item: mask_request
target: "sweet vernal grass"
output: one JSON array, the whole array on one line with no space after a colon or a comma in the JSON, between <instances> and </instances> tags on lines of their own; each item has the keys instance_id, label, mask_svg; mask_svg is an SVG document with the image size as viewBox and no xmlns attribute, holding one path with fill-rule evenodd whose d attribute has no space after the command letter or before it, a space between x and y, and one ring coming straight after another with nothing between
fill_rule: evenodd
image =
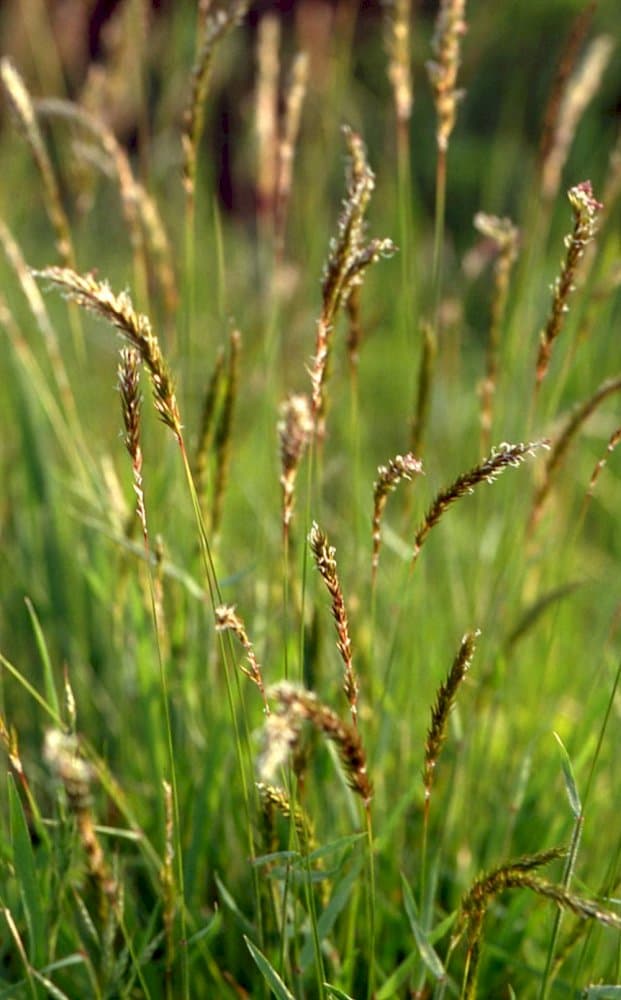
<instances>
[{"instance_id":1,"label":"sweet vernal grass","mask_svg":"<svg viewBox=\"0 0 621 1000\"><path fill-rule=\"evenodd\" d=\"M619 140L605 124L616 73L604 6L545 36L551 62L536 91L527 54L543 30L526 3L508 28L503 10L442 1L433 11L399 0L383 5L380 33L368 5L302 5L290 20L245 2L174 5L148 22L121 12L82 91L69 72L73 102L36 82L54 79L45 36L37 36L37 74L17 53L1 63L7 115L0 189L2 416L0 741L7 763L0 828L0 993L13 996L267 997L570 996L618 982L620 847L616 821L614 728L618 681L619 446L619 368L613 356L618 305ZM139 79L144 90L134 109L116 102L123 79ZM82 314L84 353L72 350L66 331ZM474 219L480 241L461 267ZM121 337L116 384L114 340L94 315ZM499 121L493 140L475 126ZM502 58L506 88L492 73Z\"/></svg>"}]
</instances>

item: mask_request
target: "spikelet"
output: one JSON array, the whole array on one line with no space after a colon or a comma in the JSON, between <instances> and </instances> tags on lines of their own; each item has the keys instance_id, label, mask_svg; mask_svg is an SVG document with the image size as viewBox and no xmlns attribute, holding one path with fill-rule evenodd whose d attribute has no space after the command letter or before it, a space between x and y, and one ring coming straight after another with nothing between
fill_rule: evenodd
<instances>
[{"instance_id":1,"label":"spikelet","mask_svg":"<svg viewBox=\"0 0 621 1000\"><path fill-rule=\"evenodd\" d=\"M451 944L451 950L466 932L468 948L464 981L461 996L470 1000L476 996L476 983L484 918L491 903L498 894L509 889L527 889L554 902L558 906L583 919L591 919L621 931L621 917L604 909L595 901L581 897L560 886L543 879L532 873L538 868L566 855L565 848L554 848L501 866L490 871L477 880L463 898L454 935Z\"/></svg>"},{"instance_id":2,"label":"spikelet","mask_svg":"<svg viewBox=\"0 0 621 1000\"><path fill-rule=\"evenodd\" d=\"M283 789L265 782L257 782L256 787L259 794L266 834L268 840L268 850L277 850L277 845L274 841L272 834L274 826L274 812L289 820L292 813L291 800ZM293 810L293 816L296 832L302 852L307 854L316 848L316 844L312 820L297 802Z\"/></svg>"},{"instance_id":3,"label":"spikelet","mask_svg":"<svg viewBox=\"0 0 621 1000\"><path fill-rule=\"evenodd\" d=\"M141 410L142 400L139 383L139 354L135 348L128 346L121 349L120 362L118 368L118 382L125 433L124 443L132 463L134 493L136 497L136 510L143 532L143 537L147 542L148 536L145 501L142 480L141 419Z\"/></svg>"},{"instance_id":4,"label":"spikelet","mask_svg":"<svg viewBox=\"0 0 621 1000\"><path fill-rule=\"evenodd\" d=\"M397 121L401 127L406 126L410 119L413 105L413 92L410 62L410 34L411 0L384 0L385 12L385 38L389 61L388 66L388 75L392 88Z\"/></svg>"},{"instance_id":5,"label":"spikelet","mask_svg":"<svg viewBox=\"0 0 621 1000\"><path fill-rule=\"evenodd\" d=\"M314 521L309 536L310 547L318 570L330 594L332 606L332 613L337 633L337 647L344 664L344 680L343 687L349 703L353 725L357 725L357 709L359 687L357 677L353 667L352 653L348 619L341 587L337 572L335 548L329 545L327 537Z\"/></svg>"},{"instance_id":6,"label":"spikelet","mask_svg":"<svg viewBox=\"0 0 621 1000\"><path fill-rule=\"evenodd\" d=\"M319 441L325 436L325 386L333 325L340 309L346 302L355 287L359 285L368 266L383 257L391 255L396 248L390 239L373 239L365 244L365 214L376 180L366 160L366 151L361 137L346 126L343 131L348 148L347 192L338 222L337 236L331 240L329 256L324 269L322 283L322 310L317 322L315 352L309 372L312 390L312 412Z\"/></svg>"},{"instance_id":7,"label":"spikelet","mask_svg":"<svg viewBox=\"0 0 621 1000\"><path fill-rule=\"evenodd\" d=\"M394 491L402 480L410 480L414 474L423 474L422 463L410 452L404 456L397 455L389 461L387 465L378 467L378 477L374 484L373 490L372 543L372 581L376 579L381 543L381 519L390 493Z\"/></svg>"},{"instance_id":8,"label":"spikelet","mask_svg":"<svg viewBox=\"0 0 621 1000\"><path fill-rule=\"evenodd\" d=\"M456 83L460 62L461 39L466 30L465 13L465 0L441 0L432 45L435 59L427 62L426 67L432 88L437 118L436 140L439 151L445 153L455 124L458 104L463 97L463 91L456 89Z\"/></svg>"},{"instance_id":9,"label":"spikelet","mask_svg":"<svg viewBox=\"0 0 621 1000\"><path fill-rule=\"evenodd\" d=\"M230 631L235 635L245 651L249 667L241 667L244 674L259 688L264 704L265 715L271 714L264 685L261 667L256 657L253 645L249 638L242 620L233 606L221 605L215 608L215 627L217 631Z\"/></svg>"},{"instance_id":10,"label":"spikelet","mask_svg":"<svg viewBox=\"0 0 621 1000\"><path fill-rule=\"evenodd\" d=\"M291 519L293 515L295 484L300 463L304 454L312 438L313 424L309 399L305 394L291 394L281 405L277 429L279 438L281 469L280 482L282 489L282 521L284 538L288 536Z\"/></svg>"},{"instance_id":11,"label":"spikelet","mask_svg":"<svg viewBox=\"0 0 621 1000\"><path fill-rule=\"evenodd\" d=\"M562 265L561 272L553 284L553 296L550 314L545 327L540 336L540 343L536 366L536 387L540 385L548 370L553 344L562 330L568 309L568 300L573 290L578 267L588 245L594 239L597 227L597 218L602 205L594 197L590 181L585 181L571 188L567 193L574 216L574 229L565 239L566 255Z\"/></svg>"},{"instance_id":12,"label":"spikelet","mask_svg":"<svg viewBox=\"0 0 621 1000\"><path fill-rule=\"evenodd\" d=\"M194 64L192 69L190 91L184 113L182 138L184 186L189 205L193 204L195 189L198 149L203 130L205 105L210 74L214 52L218 44L242 19L248 9L248 0L215 0L202 7L200 29L201 35Z\"/></svg>"},{"instance_id":13,"label":"spikelet","mask_svg":"<svg viewBox=\"0 0 621 1000\"><path fill-rule=\"evenodd\" d=\"M68 268L49 267L41 271L32 271L35 276L48 281L60 289L66 297L114 326L138 351L149 372L152 384L155 407L161 419L173 432L181 444L182 438L182 428L171 374L161 352L157 338L153 332L148 317L135 311L130 298L126 292L115 295L106 282L99 282L90 275L80 275Z\"/></svg>"},{"instance_id":14,"label":"spikelet","mask_svg":"<svg viewBox=\"0 0 621 1000\"><path fill-rule=\"evenodd\" d=\"M278 702L278 710L272 713L266 723L266 736L264 749L258 764L261 780L269 782L277 771L285 764L289 756L298 746L303 722L309 722L328 739L334 742L348 777L348 782L353 791L360 796L368 809L372 796L372 788L367 771L366 756L357 730L343 722L335 712L320 702L314 693L286 682L282 682L269 689L268 696Z\"/></svg>"},{"instance_id":15,"label":"spikelet","mask_svg":"<svg viewBox=\"0 0 621 1000\"><path fill-rule=\"evenodd\" d=\"M160 879L164 901L163 910L163 921L166 944L166 973L167 979L171 976L175 952L174 925L176 907L175 892L174 861L175 856L174 841L174 798L171 784L166 780L162 782L164 801L165 825L165 843L164 858L160 873Z\"/></svg>"},{"instance_id":16,"label":"spikelet","mask_svg":"<svg viewBox=\"0 0 621 1000\"><path fill-rule=\"evenodd\" d=\"M450 486L439 493L430 507L424 520L416 532L412 560L412 565L416 562L422 546L432 528L436 525L450 506L462 496L473 493L475 487L482 482L492 483L508 467L519 467L527 457L534 457L538 448L548 447L548 441L541 440L535 442L515 444L502 443L491 451L490 455L480 464L456 479Z\"/></svg>"},{"instance_id":17,"label":"spikelet","mask_svg":"<svg viewBox=\"0 0 621 1000\"><path fill-rule=\"evenodd\" d=\"M587 496L589 498L593 496L598 479L612 453L621 441L621 427L617 427L610 436L607 446L605 455L597 463L590 478Z\"/></svg>"},{"instance_id":18,"label":"spikelet","mask_svg":"<svg viewBox=\"0 0 621 1000\"><path fill-rule=\"evenodd\" d=\"M114 909L119 910L121 903L120 887L108 867L95 827L91 804L91 786L94 774L91 765L80 756L77 738L72 735L68 735L56 729L47 730L45 738L44 757L54 774L63 785L71 811L75 815L79 837L86 855L89 873L100 890L102 902Z\"/></svg>"},{"instance_id":19,"label":"spikelet","mask_svg":"<svg viewBox=\"0 0 621 1000\"><path fill-rule=\"evenodd\" d=\"M431 714L431 720L426 739L423 772L423 782L425 798L425 809L428 810L436 766L445 741L449 715L454 704L458 690L469 668L473 658L477 639L480 634L479 629L467 633L462 639L458 653L445 680L437 691L436 698Z\"/></svg>"},{"instance_id":20,"label":"spikelet","mask_svg":"<svg viewBox=\"0 0 621 1000\"><path fill-rule=\"evenodd\" d=\"M6 751L10 768L25 795L25 802L29 821L33 819L40 820L34 808L34 800L20 755L18 737L17 732L14 727L8 727L3 717L0 714L0 742Z\"/></svg>"}]
</instances>

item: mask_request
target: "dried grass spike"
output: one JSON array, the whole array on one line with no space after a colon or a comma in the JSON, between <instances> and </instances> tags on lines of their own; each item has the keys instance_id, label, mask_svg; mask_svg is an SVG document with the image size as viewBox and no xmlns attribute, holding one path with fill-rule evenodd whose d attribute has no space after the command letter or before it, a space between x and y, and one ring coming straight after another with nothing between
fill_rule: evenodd
<instances>
[{"instance_id":1,"label":"dried grass spike","mask_svg":"<svg viewBox=\"0 0 621 1000\"><path fill-rule=\"evenodd\" d=\"M323 439L325 431L325 385L333 326L339 310L347 301L353 289L362 282L367 267L384 256L390 256L396 248L390 239L373 239L365 245L364 217L375 183L374 175L367 163L365 147L360 136L345 125L343 132L348 149L347 189L337 227L337 236L331 240L329 257L324 268L322 283L322 307L316 330L315 352L309 372L312 386L312 410L319 440Z\"/></svg>"},{"instance_id":2,"label":"dried grass spike","mask_svg":"<svg viewBox=\"0 0 621 1000\"><path fill-rule=\"evenodd\" d=\"M201 12L201 36L198 50L192 70L190 92L184 114L182 144L184 158L183 171L185 191L189 204L193 204L196 178L196 171L198 148L202 134L204 119L204 109L213 56L216 47L223 37L239 23L248 9L248 0L216 0L204 6Z\"/></svg>"},{"instance_id":3,"label":"dried grass spike","mask_svg":"<svg viewBox=\"0 0 621 1000\"><path fill-rule=\"evenodd\" d=\"M343 687L350 706L353 724L357 725L357 709L359 687L357 677L353 667L352 653L347 614L341 587L337 572L335 548L329 545L327 537L314 521L309 536L310 547L318 570L327 588L331 598L332 611L337 633L337 647L344 664L344 678Z\"/></svg>"},{"instance_id":4,"label":"dried grass spike","mask_svg":"<svg viewBox=\"0 0 621 1000\"><path fill-rule=\"evenodd\" d=\"M295 485L298 469L304 453L312 438L313 424L309 399L305 394L292 394L280 406L280 417L277 428L279 438L281 469L280 482L282 489L282 513L283 535L287 537L293 512Z\"/></svg>"},{"instance_id":5,"label":"dried grass spike","mask_svg":"<svg viewBox=\"0 0 621 1000\"><path fill-rule=\"evenodd\" d=\"M266 828L269 830L273 828L273 813L277 813L286 819L290 819L292 811L290 799L286 792L282 789L265 782L257 782L256 786L260 799ZM316 847L313 825L311 819L298 803L296 803L293 813L295 827L301 849L305 853L309 853ZM272 845L275 850L276 845Z\"/></svg>"},{"instance_id":6,"label":"dried grass spike","mask_svg":"<svg viewBox=\"0 0 621 1000\"><path fill-rule=\"evenodd\" d=\"M410 119L413 105L413 93L410 60L410 36L411 0L385 0L386 38L386 46L389 58L388 75L392 88L397 121L400 128L406 127Z\"/></svg>"},{"instance_id":7,"label":"dried grass spike","mask_svg":"<svg viewBox=\"0 0 621 1000\"><path fill-rule=\"evenodd\" d=\"M472 493L477 485L483 482L491 483L507 468L520 466L527 457L533 457L539 447L548 447L548 441L541 440L535 442L515 444L502 443L491 451L490 455L479 465L457 478L450 486L439 493L430 507L424 520L417 530L414 542L412 564L415 564L423 544L432 528L436 525L451 505L462 496Z\"/></svg>"},{"instance_id":8,"label":"dried grass spike","mask_svg":"<svg viewBox=\"0 0 621 1000\"><path fill-rule=\"evenodd\" d=\"M597 229L597 220L602 204L595 199L590 181L585 181L571 188L567 193L574 216L574 227L572 233L565 237L566 253L560 273L553 285L553 296L550 314L545 327L540 336L540 343L536 366L536 382L537 388L547 373L551 355L553 343L562 331L568 309L568 300L573 290L579 264L587 246L594 239Z\"/></svg>"},{"instance_id":9,"label":"dried grass spike","mask_svg":"<svg viewBox=\"0 0 621 1000\"><path fill-rule=\"evenodd\" d=\"M77 738L55 729L47 731L45 738L44 757L55 775L64 787L71 811L75 815L79 837L86 855L89 872L100 891L102 900L114 909L119 909L121 900L120 887L108 867L95 827L91 803L91 786L94 775L91 765L80 756Z\"/></svg>"},{"instance_id":10,"label":"dried grass spike","mask_svg":"<svg viewBox=\"0 0 621 1000\"><path fill-rule=\"evenodd\" d=\"M175 953L174 924L176 908L176 896L174 870L174 801L172 787L169 782L164 780L162 784L163 788L165 819L165 842L164 859L160 874L163 894L163 920L166 945L166 977L170 979Z\"/></svg>"},{"instance_id":11,"label":"dried grass spike","mask_svg":"<svg viewBox=\"0 0 621 1000\"><path fill-rule=\"evenodd\" d=\"M455 702L457 692L469 668L473 658L477 639L480 634L479 629L467 633L462 639L458 653L445 680L437 691L436 698L431 714L431 721L427 734L423 772L423 782L425 794L425 809L428 810L436 766L445 741L450 712Z\"/></svg>"},{"instance_id":12,"label":"dried grass spike","mask_svg":"<svg viewBox=\"0 0 621 1000\"><path fill-rule=\"evenodd\" d=\"M270 714L265 723L263 738L263 747L257 762L257 770L260 777L263 782L271 783L298 748L303 720L302 716L298 713L281 710ZM268 697L272 697L273 689L269 689Z\"/></svg>"},{"instance_id":13,"label":"dried grass spike","mask_svg":"<svg viewBox=\"0 0 621 1000\"><path fill-rule=\"evenodd\" d=\"M217 631L230 631L235 634L245 651L249 666L241 668L243 672L259 689L264 702L265 715L270 715L270 710L263 681L261 668L255 654L253 645L247 634L243 621L232 606L221 605L215 608L215 626Z\"/></svg>"},{"instance_id":14,"label":"dried grass spike","mask_svg":"<svg viewBox=\"0 0 621 1000\"><path fill-rule=\"evenodd\" d=\"M60 289L67 298L74 301L83 308L97 315L115 327L139 352L144 363L149 371L153 389L155 407L163 422L171 428L180 443L182 442L182 427L176 399L173 380L160 349L158 340L153 332L148 317L135 311L130 298L126 292L115 295L106 282L99 282L91 275L81 275L68 268L49 267L41 271L32 271L35 276L46 280Z\"/></svg>"},{"instance_id":15,"label":"dried grass spike","mask_svg":"<svg viewBox=\"0 0 621 1000\"><path fill-rule=\"evenodd\" d=\"M281 719L282 733L296 733L290 745L290 750L296 745L302 723L308 721L328 739L334 742L348 777L349 784L353 791L361 797L367 809L372 797L372 787L367 771L366 757L358 731L353 727L344 723L334 711L321 703L313 693L286 682L281 682L267 693L279 703L279 711L270 717L268 724L274 719Z\"/></svg>"},{"instance_id":16,"label":"dried grass spike","mask_svg":"<svg viewBox=\"0 0 621 1000\"><path fill-rule=\"evenodd\" d=\"M144 241L140 220L142 198L149 198L140 184L135 179L128 154L120 144L111 128L83 107L70 101L56 98L36 99L34 104L37 115L66 121L69 125L80 128L98 146L98 150L80 145L79 150L82 159L86 158L100 172L107 176L116 175L123 217L126 224L133 255L135 288L139 301L147 301L147 270ZM148 209L144 209L143 223L148 232L152 220L148 217ZM98 153L99 149L104 154L103 159Z\"/></svg>"},{"instance_id":17,"label":"dried grass spike","mask_svg":"<svg viewBox=\"0 0 621 1000\"><path fill-rule=\"evenodd\" d=\"M466 30L465 13L465 0L441 0L432 45L435 59L427 62L426 67L433 93L437 117L437 126L436 135L438 148L443 154L447 150L450 136L455 124L458 103L463 98L463 91L456 89L456 83L460 62L461 39Z\"/></svg>"},{"instance_id":18,"label":"dried grass spike","mask_svg":"<svg viewBox=\"0 0 621 1000\"><path fill-rule=\"evenodd\" d=\"M463 899L451 948L455 946L465 932L468 940L468 952L464 982L461 996L472 999L476 994L476 983L484 918L491 902L499 893L511 889L526 889L551 900L563 909L568 910L582 919L592 919L621 931L621 916L602 909L597 901L583 898L532 873L538 868L566 855L565 848L555 848L499 867L487 873L475 882Z\"/></svg>"},{"instance_id":19,"label":"dried grass spike","mask_svg":"<svg viewBox=\"0 0 621 1000\"><path fill-rule=\"evenodd\" d=\"M587 493L587 497L592 497L594 493L597 482L602 471L606 464L608 459L617 446L621 441L621 427L617 427L609 439L605 456L598 461L591 476Z\"/></svg>"},{"instance_id":20,"label":"dried grass spike","mask_svg":"<svg viewBox=\"0 0 621 1000\"><path fill-rule=\"evenodd\" d=\"M139 355L136 349L128 346L121 349L120 361L118 369L118 381L125 432L124 443L132 463L133 479L133 486L136 497L136 509L146 543L148 538L146 511L142 479L141 420L141 412L142 398L140 390Z\"/></svg>"},{"instance_id":21,"label":"dried grass spike","mask_svg":"<svg viewBox=\"0 0 621 1000\"><path fill-rule=\"evenodd\" d=\"M161 291L163 303L168 317L173 318L178 305L179 298L173 261L173 256L169 239L157 202L149 194L142 185L136 182L136 194L140 217L152 256L157 278L157 286Z\"/></svg>"},{"instance_id":22,"label":"dried grass spike","mask_svg":"<svg viewBox=\"0 0 621 1000\"><path fill-rule=\"evenodd\" d=\"M374 501L372 523L372 540L373 544L372 557L372 578L375 582L378 567L381 542L381 519L390 493L394 491L403 479L410 480L414 474L423 474L422 463L409 451L405 456L399 455L389 461L387 465L378 467L378 477L373 486L373 497Z\"/></svg>"}]
</instances>

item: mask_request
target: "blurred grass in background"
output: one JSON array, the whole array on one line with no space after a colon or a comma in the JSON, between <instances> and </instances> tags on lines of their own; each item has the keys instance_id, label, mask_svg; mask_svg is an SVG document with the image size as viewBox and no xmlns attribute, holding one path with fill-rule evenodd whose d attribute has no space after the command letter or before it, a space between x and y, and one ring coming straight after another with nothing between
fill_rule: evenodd
<instances>
[{"instance_id":1,"label":"blurred grass in background","mask_svg":"<svg viewBox=\"0 0 621 1000\"><path fill-rule=\"evenodd\" d=\"M467 949L448 946L461 898L482 871L572 840L573 874L552 868L552 880L613 910L618 883L618 725L620 482L615 451L587 502L590 476L620 422L615 393L581 427L558 471L537 528L527 532L535 488L544 478L545 452L457 504L410 568L414 534L437 492L483 459L479 385L485 373L495 250L472 226L477 211L511 217L521 233L503 317L491 444L559 437L571 410L619 371L619 69L617 3L519 2L467 7L458 85L465 90L448 150L446 217L438 299L433 278L437 117L425 69L437 14L436 4L414 4L411 33L414 102L405 145L399 145L385 48L391 5L342 3L259 4L215 47L200 148L194 228L185 211L181 133L197 39L197 5L121 3L96 32L97 6L27 2L0 11L3 44L34 97L69 97L109 126L162 218L177 288L176 302L166 295L161 259L132 245L110 159L85 128L41 113L41 124L70 224L78 270L130 292L137 310L147 313L176 380L187 449L195 456L205 397L222 349L228 365L232 329L242 333L221 525L207 532L223 602L237 605L269 686L287 674L347 717L328 601L304 541L315 519L335 546L360 686L359 724L375 792L365 814L325 749L309 737L305 777L287 769L286 792L312 818L323 857L313 857L294 823L282 822L276 847L298 853L250 864L269 850L253 785L265 718L259 694L236 672L243 652L216 642L193 507L175 441L152 412L146 376L142 424L143 471L153 569L147 572L121 429L115 333L41 286L76 406L63 411L54 360L5 253L1 257L2 464L0 650L13 669L2 674L1 708L11 767L3 792L2 899L6 919L0 974L6 996L45 996L42 974L65 996L260 996L266 982L249 959L243 933L265 954L296 997L329 996L323 978L352 996L461 995ZM369 208L369 235L394 239L400 253L371 267L360 292L361 347L357 372L346 353L347 322L337 325L328 386L327 438L301 469L289 547L283 546L277 419L287 393L308 392L323 272L344 195L344 122L361 133L377 183ZM557 936L552 906L523 889L490 901L478 990L481 997L579 996L591 983L618 983L618 931L566 917ZM258 46L269 19L279 61L277 109L282 116L294 54L308 52L308 76L281 257L274 241L274 204L261 188L257 122ZM0 213L32 269L59 263L40 176L5 103L2 111ZM595 255L587 259L546 378L534 393L536 352L573 219L565 190L589 178L605 206ZM579 121L554 196L541 193L541 144L550 98L564 60L571 78L595 38L615 41L601 80ZM426 473L388 500L376 590L371 587L371 519L377 467L411 448L425 322L437 340L421 459ZM481 629L470 673L453 712L427 820L421 778L430 710L466 630ZM78 801L52 781L41 747L51 718L23 681L61 712L99 778ZM84 832L92 807L107 868L125 894L106 915ZM212 526L220 454L215 434L208 452L207 528ZM163 703L170 713L178 817L167 810L161 779L172 780ZM162 588L159 629L153 625L152 598ZM64 683L66 669L77 710L75 728ZM553 738L555 731L566 746L574 776Z\"/></svg>"}]
</instances>

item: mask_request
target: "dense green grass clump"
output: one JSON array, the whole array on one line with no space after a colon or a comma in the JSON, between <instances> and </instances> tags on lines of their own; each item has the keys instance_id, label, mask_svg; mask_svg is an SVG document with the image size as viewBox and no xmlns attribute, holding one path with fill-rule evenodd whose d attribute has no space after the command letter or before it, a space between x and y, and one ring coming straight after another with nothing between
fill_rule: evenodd
<instances>
[{"instance_id":1,"label":"dense green grass clump","mask_svg":"<svg viewBox=\"0 0 621 1000\"><path fill-rule=\"evenodd\" d=\"M0 997L435 997L615 997L620 990L618 789L621 508L618 330L620 150L613 114L621 77L614 42L615 4L582 10L570 3L466 6L458 0L413 15L409 3L300 5L297 17L271 15L244 1L183 5L149 22L142 5L127 0L114 15L99 66L63 90L63 59L36 3L22 5L31 28L33 63L5 56L0 67L6 108L0 193L2 414L0 733L6 765L2 782Z\"/></svg>"}]
</instances>

